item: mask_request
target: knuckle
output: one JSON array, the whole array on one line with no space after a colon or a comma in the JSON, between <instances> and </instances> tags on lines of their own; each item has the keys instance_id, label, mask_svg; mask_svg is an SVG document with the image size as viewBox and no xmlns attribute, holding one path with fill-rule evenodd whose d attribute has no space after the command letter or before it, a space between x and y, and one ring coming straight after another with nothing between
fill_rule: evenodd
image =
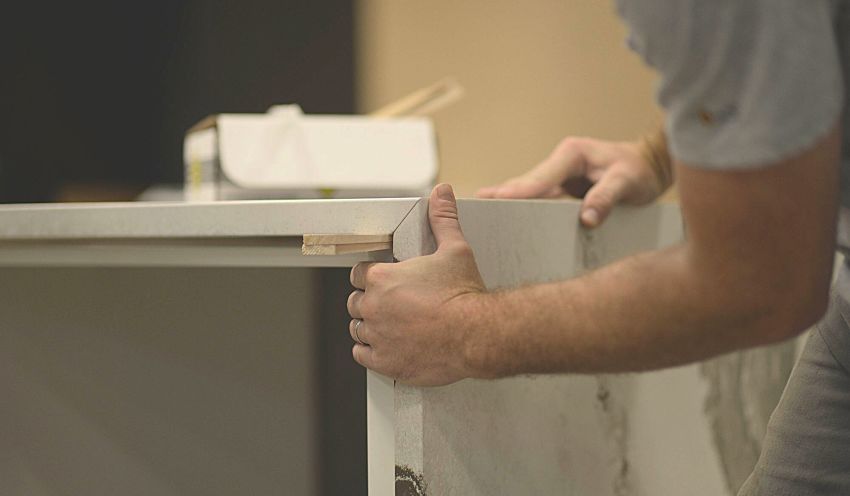
<instances>
[{"instance_id":1,"label":"knuckle","mask_svg":"<svg viewBox=\"0 0 850 496\"><path fill-rule=\"evenodd\" d=\"M562 139L558 144L556 148L560 150L566 150L575 147L576 143L576 137L569 136Z\"/></svg>"},{"instance_id":2,"label":"knuckle","mask_svg":"<svg viewBox=\"0 0 850 496\"><path fill-rule=\"evenodd\" d=\"M347 307L349 314L353 314L357 310L356 306L360 291L353 291L349 296L347 300Z\"/></svg>"},{"instance_id":3,"label":"knuckle","mask_svg":"<svg viewBox=\"0 0 850 496\"><path fill-rule=\"evenodd\" d=\"M358 300L358 307L361 317L365 318L369 316L374 316L374 308L371 302L372 300L364 297Z\"/></svg>"},{"instance_id":4,"label":"knuckle","mask_svg":"<svg viewBox=\"0 0 850 496\"><path fill-rule=\"evenodd\" d=\"M612 198L610 194L604 191L598 191L594 194L590 195L587 199L586 203L592 206L599 208L603 208L609 206L612 202Z\"/></svg>"},{"instance_id":5,"label":"knuckle","mask_svg":"<svg viewBox=\"0 0 850 496\"><path fill-rule=\"evenodd\" d=\"M556 148L556 152L563 153L571 152L581 150L586 142L584 138L572 136L569 136L562 139L559 143Z\"/></svg>"},{"instance_id":6,"label":"knuckle","mask_svg":"<svg viewBox=\"0 0 850 496\"><path fill-rule=\"evenodd\" d=\"M351 270L350 272L349 279L352 286L356 284L357 271L358 272L361 265L361 263L357 263L359 264L354 265Z\"/></svg>"},{"instance_id":7,"label":"knuckle","mask_svg":"<svg viewBox=\"0 0 850 496\"><path fill-rule=\"evenodd\" d=\"M436 205L432 212L433 216L441 218L458 219L458 213L456 203L448 200L439 200Z\"/></svg>"},{"instance_id":8,"label":"knuckle","mask_svg":"<svg viewBox=\"0 0 850 496\"><path fill-rule=\"evenodd\" d=\"M473 251L471 247L468 243L464 242L459 242L457 243L453 243L448 246L449 251L455 256L464 257L474 257Z\"/></svg>"},{"instance_id":9,"label":"knuckle","mask_svg":"<svg viewBox=\"0 0 850 496\"><path fill-rule=\"evenodd\" d=\"M367 271L365 279L370 283L381 279L383 275L384 270L381 265L374 265Z\"/></svg>"},{"instance_id":10,"label":"knuckle","mask_svg":"<svg viewBox=\"0 0 850 496\"><path fill-rule=\"evenodd\" d=\"M377 369L380 365L376 360L374 349L364 345L354 344L352 350L352 355L355 361L362 366L371 369Z\"/></svg>"},{"instance_id":11,"label":"knuckle","mask_svg":"<svg viewBox=\"0 0 850 496\"><path fill-rule=\"evenodd\" d=\"M587 199L588 203L598 206L609 206L614 202L617 195L615 189L609 184L599 184L588 192Z\"/></svg>"},{"instance_id":12,"label":"knuckle","mask_svg":"<svg viewBox=\"0 0 850 496\"><path fill-rule=\"evenodd\" d=\"M375 264L367 271L365 279L368 284L371 285L379 283L385 280L388 274L387 264Z\"/></svg>"}]
</instances>

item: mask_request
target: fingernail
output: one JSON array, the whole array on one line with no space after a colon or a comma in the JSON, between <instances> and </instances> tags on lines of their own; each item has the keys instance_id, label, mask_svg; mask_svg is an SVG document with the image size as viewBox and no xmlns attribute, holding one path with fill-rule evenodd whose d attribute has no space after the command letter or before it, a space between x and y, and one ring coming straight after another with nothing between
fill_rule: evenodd
<instances>
[{"instance_id":1,"label":"fingernail","mask_svg":"<svg viewBox=\"0 0 850 496\"><path fill-rule=\"evenodd\" d=\"M600 217L598 212L592 208L586 208L581 214L581 219L585 225L593 227L597 225Z\"/></svg>"},{"instance_id":2,"label":"fingernail","mask_svg":"<svg viewBox=\"0 0 850 496\"><path fill-rule=\"evenodd\" d=\"M437 185L437 195L439 199L450 201L454 201L454 196L452 188L449 184L443 184Z\"/></svg>"}]
</instances>

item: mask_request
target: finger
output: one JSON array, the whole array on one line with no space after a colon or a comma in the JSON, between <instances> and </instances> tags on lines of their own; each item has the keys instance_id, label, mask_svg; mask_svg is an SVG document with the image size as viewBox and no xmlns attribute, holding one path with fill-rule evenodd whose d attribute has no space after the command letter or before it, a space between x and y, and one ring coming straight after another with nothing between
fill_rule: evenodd
<instances>
[{"instance_id":1,"label":"finger","mask_svg":"<svg viewBox=\"0 0 850 496\"><path fill-rule=\"evenodd\" d=\"M362 313L360 307L362 298L365 296L365 292L357 290L351 293L347 301L347 309L350 316L354 319L363 319Z\"/></svg>"},{"instance_id":2,"label":"finger","mask_svg":"<svg viewBox=\"0 0 850 496\"><path fill-rule=\"evenodd\" d=\"M365 338L366 332L366 324L364 320L360 319L351 319L349 326L349 332L351 337L354 342L361 344L368 345L371 343Z\"/></svg>"},{"instance_id":3,"label":"finger","mask_svg":"<svg viewBox=\"0 0 850 496\"><path fill-rule=\"evenodd\" d=\"M553 186L534 179L522 176L508 181L500 185L483 188L479 189L476 193L476 198L494 198L503 199L526 198L547 198L561 195L561 188L558 186Z\"/></svg>"},{"instance_id":4,"label":"finger","mask_svg":"<svg viewBox=\"0 0 850 496\"><path fill-rule=\"evenodd\" d=\"M494 198L496 192L499 188L499 186L490 186L484 187L479 189L474 195L478 198Z\"/></svg>"},{"instance_id":5,"label":"finger","mask_svg":"<svg viewBox=\"0 0 850 496\"><path fill-rule=\"evenodd\" d=\"M451 186L447 184L439 184L433 190L430 196L428 214L431 227L433 233L437 244L438 249L443 245L454 243L466 243L459 223L457 203Z\"/></svg>"},{"instance_id":6,"label":"finger","mask_svg":"<svg viewBox=\"0 0 850 496\"><path fill-rule=\"evenodd\" d=\"M613 208L625 194L628 184L626 178L620 174L612 174L610 173L605 175L587 192L582 203L580 219L584 225L588 227L596 227L602 223L610 213Z\"/></svg>"},{"instance_id":7,"label":"finger","mask_svg":"<svg viewBox=\"0 0 850 496\"><path fill-rule=\"evenodd\" d=\"M561 142L549 156L527 173L500 186L492 193L494 198L550 198L562 195L565 191L563 185L569 180L584 177L586 170L586 159L584 149L586 145L585 140L573 138L567 138Z\"/></svg>"},{"instance_id":8,"label":"finger","mask_svg":"<svg viewBox=\"0 0 850 496\"><path fill-rule=\"evenodd\" d=\"M373 349L369 346L359 344L355 344L352 349L352 355L355 361L362 366L370 369L374 369Z\"/></svg>"},{"instance_id":9,"label":"finger","mask_svg":"<svg viewBox=\"0 0 850 496\"><path fill-rule=\"evenodd\" d=\"M555 184L549 183L533 178L518 178L517 180L511 181L499 187L494 193L494 197L502 199L537 198L549 198L558 196L563 193L560 183Z\"/></svg>"},{"instance_id":10,"label":"finger","mask_svg":"<svg viewBox=\"0 0 850 496\"><path fill-rule=\"evenodd\" d=\"M353 267L350 273L350 281L353 286L358 289L365 290L366 288L366 279L368 270L376 263L372 262L360 262Z\"/></svg>"},{"instance_id":11,"label":"finger","mask_svg":"<svg viewBox=\"0 0 850 496\"><path fill-rule=\"evenodd\" d=\"M584 176L586 169L586 155L584 150L588 140L579 138L565 138L547 158L525 174L497 186L492 186L480 189L475 195L480 198L550 198L562 195L564 191L563 183L570 179Z\"/></svg>"}]
</instances>

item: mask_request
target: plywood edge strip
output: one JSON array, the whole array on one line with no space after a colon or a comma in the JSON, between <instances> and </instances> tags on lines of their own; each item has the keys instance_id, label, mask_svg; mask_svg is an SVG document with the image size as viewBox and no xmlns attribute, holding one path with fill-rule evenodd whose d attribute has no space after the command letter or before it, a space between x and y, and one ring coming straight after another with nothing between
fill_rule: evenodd
<instances>
[{"instance_id":1,"label":"plywood edge strip","mask_svg":"<svg viewBox=\"0 0 850 496\"><path fill-rule=\"evenodd\" d=\"M354 253L359 253L384 250L389 250L392 246L390 242L384 242L380 243L361 243L341 244L319 245L302 245L302 254L307 255L336 255Z\"/></svg>"},{"instance_id":2,"label":"plywood edge strip","mask_svg":"<svg viewBox=\"0 0 850 496\"><path fill-rule=\"evenodd\" d=\"M392 246L392 234L368 234L364 235L352 234L307 234L303 235L302 255L335 255L355 253L360 253L384 250L390 250Z\"/></svg>"},{"instance_id":3,"label":"plywood edge strip","mask_svg":"<svg viewBox=\"0 0 850 496\"><path fill-rule=\"evenodd\" d=\"M303 237L303 245L325 245L348 244L379 243L388 243L392 241L392 234L305 234Z\"/></svg>"}]
</instances>

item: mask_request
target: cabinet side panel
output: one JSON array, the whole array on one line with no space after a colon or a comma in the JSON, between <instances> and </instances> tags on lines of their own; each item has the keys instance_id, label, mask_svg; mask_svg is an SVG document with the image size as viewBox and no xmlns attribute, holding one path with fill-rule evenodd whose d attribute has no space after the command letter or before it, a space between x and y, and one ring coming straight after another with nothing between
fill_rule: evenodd
<instances>
[{"instance_id":1,"label":"cabinet side panel","mask_svg":"<svg viewBox=\"0 0 850 496\"><path fill-rule=\"evenodd\" d=\"M719 461L711 439L710 425L701 411L707 388L694 366L675 370L655 380L653 375L519 377L496 381L464 381L444 388L422 389L422 431L423 475L429 494L588 494L613 495L642 494L641 483L648 475L634 473L634 466L651 469L632 460L659 450L678 452L691 448L696 465L684 474L668 474L653 467L651 477L670 481L656 486L681 488L680 481L689 480L688 488L704 487L707 495L724 493ZM578 221L579 203L567 201L467 201L460 201L460 221L488 288L500 288L573 277L632 253L654 249L681 240L681 226L675 207L657 205L641 209L618 208L601 228L591 231L581 228ZM644 410L653 406L637 401L636 394L651 395L673 411L687 411L687 416L676 421L691 435L676 440L651 425L633 422L631 408L638 403ZM663 390L670 382L679 385L677 397ZM651 441L642 432L655 436Z\"/></svg>"}]
</instances>

